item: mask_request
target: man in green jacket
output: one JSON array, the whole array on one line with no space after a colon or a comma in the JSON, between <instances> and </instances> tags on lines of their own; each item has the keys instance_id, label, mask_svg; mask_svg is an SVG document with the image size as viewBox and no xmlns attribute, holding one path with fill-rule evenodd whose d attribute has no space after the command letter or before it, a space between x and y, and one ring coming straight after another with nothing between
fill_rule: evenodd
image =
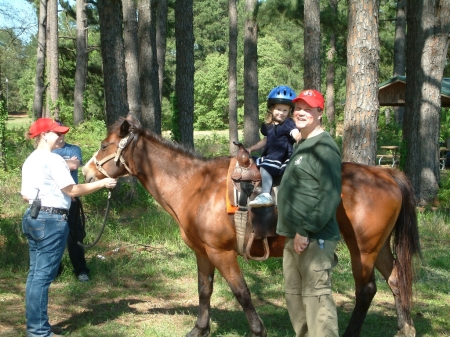
<instances>
[{"instance_id":1,"label":"man in green jacket","mask_svg":"<svg viewBox=\"0 0 450 337\"><path fill-rule=\"evenodd\" d=\"M297 337L308 335L310 337L338 336L338 324L336 307L332 296L331 281L331 270L337 263L337 258L334 252L340 235L335 213L341 199L341 158L339 149L333 139L322 127L321 123L324 101L322 94L315 90L304 90L294 99L295 105L293 119L303 138L295 147L281 182L278 194L278 216L277 233L286 237L283 258L283 269L287 307L291 321Z\"/></svg>"}]
</instances>

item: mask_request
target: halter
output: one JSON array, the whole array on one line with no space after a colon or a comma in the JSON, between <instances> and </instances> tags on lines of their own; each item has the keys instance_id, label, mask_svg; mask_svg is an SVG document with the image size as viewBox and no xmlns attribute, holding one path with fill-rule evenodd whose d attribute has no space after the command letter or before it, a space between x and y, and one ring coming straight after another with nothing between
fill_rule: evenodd
<instances>
[{"instance_id":1,"label":"halter","mask_svg":"<svg viewBox=\"0 0 450 337\"><path fill-rule=\"evenodd\" d=\"M114 162L117 164L118 159L122 163L130 175L132 175L132 173L130 169L125 162L125 161L122 155L122 151L124 150L131 141L133 139L134 135L131 131L130 134L126 137L122 139L121 140L115 153L111 154L99 161L97 161L95 154L93 157L94 162L96 166L97 170L109 178L111 178L108 174L103 168L102 165L110 160L114 158Z\"/></svg>"}]
</instances>

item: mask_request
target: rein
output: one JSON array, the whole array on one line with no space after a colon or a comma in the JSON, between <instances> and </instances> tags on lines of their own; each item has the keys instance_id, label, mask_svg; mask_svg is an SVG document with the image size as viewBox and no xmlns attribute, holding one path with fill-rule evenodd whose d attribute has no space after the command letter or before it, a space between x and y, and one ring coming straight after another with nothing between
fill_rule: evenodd
<instances>
[{"instance_id":1,"label":"rein","mask_svg":"<svg viewBox=\"0 0 450 337\"><path fill-rule=\"evenodd\" d=\"M104 231L106 224L107 216L109 212L110 206L111 191L109 191L108 194L107 205L103 222L102 226L99 233L93 243L89 244L84 244L77 240L76 240L78 245L81 246L86 249L89 248L90 248L97 244L101 237Z\"/></svg>"},{"instance_id":2,"label":"rein","mask_svg":"<svg viewBox=\"0 0 450 337\"><path fill-rule=\"evenodd\" d=\"M118 159L122 163L130 175L132 174L130 169L126 163L122 155L123 150L125 149L134 137L134 135L131 131L128 135L119 142L118 147L115 153L111 154L99 161L97 161L96 156L93 156L93 160L96 166L97 170L109 178L111 178L104 168L103 170L102 165L112 159L114 159L114 161L117 165ZM107 204L104 218L102 226L98 235L94 242L90 244L84 244L78 241L76 243L84 248L90 248L97 244L101 237L104 231L105 225L106 227L106 222L110 207L111 189L108 193Z\"/></svg>"}]
</instances>

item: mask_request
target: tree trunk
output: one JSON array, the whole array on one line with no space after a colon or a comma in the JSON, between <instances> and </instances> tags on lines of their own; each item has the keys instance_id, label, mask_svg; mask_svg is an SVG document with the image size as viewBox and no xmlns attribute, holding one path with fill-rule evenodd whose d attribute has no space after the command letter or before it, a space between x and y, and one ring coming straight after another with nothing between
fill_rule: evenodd
<instances>
[{"instance_id":1,"label":"tree trunk","mask_svg":"<svg viewBox=\"0 0 450 337\"><path fill-rule=\"evenodd\" d=\"M122 33L122 9L120 0L98 0L98 6L100 30L101 46L103 66L104 87L105 97L106 123L109 127L121 117L126 117L128 110L125 63L124 50L124 45Z\"/></svg>"},{"instance_id":2,"label":"tree trunk","mask_svg":"<svg viewBox=\"0 0 450 337\"><path fill-rule=\"evenodd\" d=\"M321 67L320 44L320 0L305 0L304 3L304 74L304 89L315 89L321 92Z\"/></svg>"},{"instance_id":3,"label":"tree trunk","mask_svg":"<svg viewBox=\"0 0 450 337\"><path fill-rule=\"evenodd\" d=\"M47 7L47 0L41 0L39 7L38 39L36 66L35 87L34 91L33 112L33 116L34 120L42 117L43 107L43 100L45 88L44 80L45 78L46 47L46 29Z\"/></svg>"},{"instance_id":4,"label":"tree trunk","mask_svg":"<svg viewBox=\"0 0 450 337\"><path fill-rule=\"evenodd\" d=\"M139 67L138 44L138 27L136 7L134 0L123 0L122 3L123 7L124 27L125 66L127 75L127 93L129 109L129 113L141 121L141 114L140 95L141 93L139 79Z\"/></svg>"},{"instance_id":5,"label":"tree trunk","mask_svg":"<svg viewBox=\"0 0 450 337\"><path fill-rule=\"evenodd\" d=\"M237 11L236 0L228 0L229 18L229 53L228 84L229 108L229 145L230 155L234 155L238 149L233 143L234 140L239 141L238 132L237 109L237 38L238 34L237 21Z\"/></svg>"},{"instance_id":6,"label":"tree trunk","mask_svg":"<svg viewBox=\"0 0 450 337\"><path fill-rule=\"evenodd\" d=\"M394 65L393 76L404 76L405 74L406 65L405 61L406 57L405 49L406 41L406 6L407 0L399 0L397 4L396 26L395 30L394 53ZM401 126L403 123L404 106L400 106L398 107L394 107L394 116L396 124Z\"/></svg>"},{"instance_id":7,"label":"tree trunk","mask_svg":"<svg viewBox=\"0 0 450 337\"><path fill-rule=\"evenodd\" d=\"M326 78L326 113L328 122L330 129L329 131L332 137L336 136L335 109L335 66L334 66L336 51L336 35L334 31L330 31L330 48L327 53L327 58L328 64ZM333 18L337 19L337 0L331 0L329 1L333 17Z\"/></svg>"},{"instance_id":8,"label":"tree trunk","mask_svg":"<svg viewBox=\"0 0 450 337\"><path fill-rule=\"evenodd\" d=\"M244 141L245 147L249 147L260 140L259 133L259 122L258 99L258 82L257 59L257 31L256 12L257 0L246 0L245 7L245 16L246 14L244 32Z\"/></svg>"},{"instance_id":9,"label":"tree trunk","mask_svg":"<svg viewBox=\"0 0 450 337\"><path fill-rule=\"evenodd\" d=\"M80 124L84 119L83 102L83 98L86 87L88 58L87 43L87 33L88 31L86 11L86 0L76 0L76 25L77 29L76 52L75 89L74 87L74 111L73 115L74 125Z\"/></svg>"},{"instance_id":10,"label":"tree trunk","mask_svg":"<svg viewBox=\"0 0 450 337\"><path fill-rule=\"evenodd\" d=\"M160 104L162 104L163 88L164 80L165 60L166 50L167 28L167 23L168 7L167 0L158 0L157 26L156 41L157 50L158 68L159 91L160 95Z\"/></svg>"},{"instance_id":11,"label":"tree trunk","mask_svg":"<svg viewBox=\"0 0 450 337\"><path fill-rule=\"evenodd\" d=\"M123 17L122 14L122 4L121 0L98 0L98 6L100 30L101 45L103 65L103 70L105 97L106 117L107 126L110 126L117 121L120 117L124 117L128 114L129 110L127 98L127 77L125 64L124 43L122 32ZM123 190L123 186L128 186L125 198L131 203L137 195L137 180L133 177L127 177L118 183L118 185L113 192L112 196L115 200Z\"/></svg>"},{"instance_id":12,"label":"tree trunk","mask_svg":"<svg viewBox=\"0 0 450 337\"><path fill-rule=\"evenodd\" d=\"M439 163L439 141L441 98L440 92L449 41L448 37L450 30L450 0L416 0L407 2L407 27L408 31L406 41L407 75L403 133L406 146L405 171L410 179L415 190L416 200L423 205L434 200L437 194L440 176Z\"/></svg>"},{"instance_id":13,"label":"tree trunk","mask_svg":"<svg viewBox=\"0 0 450 337\"><path fill-rule=\"evenodd\" d=\"M47 117L54 117L55 119L59 119L59 105L58 101L59 83L59 69L58 62L59 58L58 49L58 7L57 0L49 0L47 10L48 12L47 16L49 32L49 36L47 36L48 44L48 51L47 58L48 56L49 82L49 99L50 108L46 113Z\"/></svg>"},{"instance_id":14,"label":"tree trunk","mask_svg":"<svg viewBox=\"0 0 450 337\"><path fill-rule=\"evenodd\" d=\"M176 0L175 9L175 27L176 49L176 71L175 92L177 104L178 116L178 124L180 136L180 142L189 148L194 148L193 133L194 88L194 45L193 22L193 0Z\"/></svg>"},{"instance_id":15,"label":"tree trunk","mask_svg":"<svg viewBox=\"0 0 450 337\"><path fill-rule=\"evenodd\" d=\"M380 50L378 28L379 0L348 0L348 31L347 54L346 101L344 113L344 127L343 160L353 162L374 165L376 161L377 137L377 125L379 112L378 87L379 52Z\"/></svg>"},{"instance_id":16,"label":"tree trunk","mask_svg":"<svg viewBox=\"0 0 450 337\"><path fill-rule=\"evenodd\" d=\"M156 0L139 0L139 11L138 36L139 42L139 65L140 77L142 121L143 126L158 134L161 134L161 109L159 89L157 53L156 48L156 28L157 6Z\"/></svg>"}]
</instances>

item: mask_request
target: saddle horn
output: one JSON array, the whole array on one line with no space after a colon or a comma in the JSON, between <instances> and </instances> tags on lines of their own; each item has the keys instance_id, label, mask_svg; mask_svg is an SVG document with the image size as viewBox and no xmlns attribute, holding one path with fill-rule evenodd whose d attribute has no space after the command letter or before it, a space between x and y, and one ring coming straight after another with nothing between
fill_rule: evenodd
<instances>
[{"instance_id":1,"label":"saddle horn","mask_svg":"<svg viewBox=\"0 0 450 337\"><path fill-rule=\"evenodd\" d=\"M247 151L242 143L238 141L233 141L233 144L237 146L238 146L238 150L236 154L236 158L239 164L239 166L246 168L247 168L251 165L250 156L249 152Z\"/></svg>"}]
</instances>

